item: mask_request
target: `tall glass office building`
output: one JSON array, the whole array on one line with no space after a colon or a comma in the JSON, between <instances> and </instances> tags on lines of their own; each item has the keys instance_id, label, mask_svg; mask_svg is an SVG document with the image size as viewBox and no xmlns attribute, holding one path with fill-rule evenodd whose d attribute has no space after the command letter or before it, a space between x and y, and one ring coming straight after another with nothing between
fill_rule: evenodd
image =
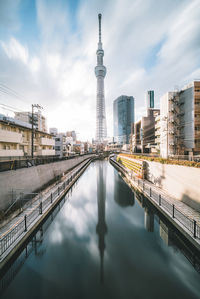
<instances>
[{"instance_id":1,"label":"tall glass office building","mask_svg":"<svg viewBox=\"0 0 200 299\"><path fill-rule=\"evenodd\" d=\"M130 142L131 129L131 125L134 121L134 100L133 96L128 96L122 95L115 100L113 104L114 127L114 138L115 142L123 144L129 144Z\"/></svg>"},{"instance_id":2,"label":"tall glass office building","mask_svg":"<svg viewBox=\"0 0 200 299\"><path fill-rule=\"evenodd\" d=\"M154 108L154 91L152 90L148 90L150 91L147 91L146 97L146 101L147 109L150 108Z\"/></svg>"}]
</instances>

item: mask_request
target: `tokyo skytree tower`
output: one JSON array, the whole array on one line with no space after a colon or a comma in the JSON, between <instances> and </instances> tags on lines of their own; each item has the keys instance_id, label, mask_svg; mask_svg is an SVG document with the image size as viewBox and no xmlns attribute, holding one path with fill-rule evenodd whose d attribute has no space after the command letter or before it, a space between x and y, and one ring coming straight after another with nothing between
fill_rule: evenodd
<instances>
[{"instance_id":1,"label":"tokyo skytree tower","mask_svg":"<svg viewBox=\"0 0 200 299\"><path fill-rule=\"evenodd\" d=\"M101 35L101 14L98 15L99 23L99 37L98 48L96 53L97 55L97 65L95 68L95 74L97 78L97 92L96 113L96 141L99 143L103 142L107 136L106 120L105 109L104 85L104 78L106 74L106 68L103 64L103 60L104 52L102 48Z\"/></svg>"}]
</instances>

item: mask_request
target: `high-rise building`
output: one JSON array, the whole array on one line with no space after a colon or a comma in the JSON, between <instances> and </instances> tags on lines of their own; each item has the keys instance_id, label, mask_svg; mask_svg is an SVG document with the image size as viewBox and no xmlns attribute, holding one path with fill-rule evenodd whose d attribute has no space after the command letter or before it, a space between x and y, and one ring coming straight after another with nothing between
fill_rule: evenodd
<instances>
[{"instance_id":1,"label":"high-rise building","mask_svg":"<svg viewBox=\"0 0 200 299\"><path fill-rule=\"evenodd\" d=\"M133 96L128 96L122 95L115 100L113 104L114 127L114 138L115 142L122 144L129 144L130 140L131 128L133 122L134 124L134 100Z\"/></svg>"},{"instance_id":2,"label":"high-rise building","mask_svg":"<svg viewBox=\"0 0 200 299\"><path fill-rule=\"evenodd\" d=\"M154 91L153 90L149 90L148 92L147 90L146 99L146 103L147 109L152 108L154 108Z\"/></svg>"},{"instance_id":3,"label":"high-rise building","mask_svg":"<svg viewBox=\"0 0 200 299\"><path fill-rule=\"evenodd\" d=\"M98 15L99 23L99 37L98 48L96 53L97 55L97 65L95 68L95 74L97 78L97 92L96 113L96 139L97 143L102 143L105 139L107 136L106 118L105 111L105 107L104 86L104 80L106 73L106 68L103 64L103 62L104 50L102 49L101 34L101 14Z\"/></svg>"}]
</instances>

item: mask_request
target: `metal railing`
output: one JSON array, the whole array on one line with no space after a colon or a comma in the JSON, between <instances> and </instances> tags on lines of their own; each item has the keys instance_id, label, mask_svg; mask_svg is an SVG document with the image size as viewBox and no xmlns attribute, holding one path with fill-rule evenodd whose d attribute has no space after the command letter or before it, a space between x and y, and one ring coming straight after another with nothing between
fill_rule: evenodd
<instances>
[{"instance_id":1,"label":"metal railing","mask_svg":"<svg viewBox=\"0 0 200 299\"><path fill-rule=\"evenodd\" d=\"M55 191L54 191L46 198L35 205L29 213L25 214L23 218L21 218L18 222L13 225L13 227L1 236L0 237L0 260L2 255L21 235L27 231L29 227L33 225L34 221L38 218L38 216L43 214L43 212L47 210L54 202L57 197L59 197L66 188L73 180L83 169L87 167L91 160L90 158L89 160L82 165L81 165L70 174L70 177L66 178L63 182L59 184Z\"/></svg>"},{"instance_id":2,"label":"metal railing","mask_svg":"<svg viewBox=\"0 0 200 299\"><path fill-rule=\"evenodd\" d=\"M172 218L178 221L194 238L196 238L200 239L200 226L195 220L188 217L173 204L163 195L159 194L156 190L151 188L148 184L145 184L144 180L137 178L134 176L132 176L131 172L117 162L114 158L109 159L116 164L121 170L124 174L128 174L134 181L135 183L145 195L149 197L160 207Z\"/></svg>"}]
</instances>

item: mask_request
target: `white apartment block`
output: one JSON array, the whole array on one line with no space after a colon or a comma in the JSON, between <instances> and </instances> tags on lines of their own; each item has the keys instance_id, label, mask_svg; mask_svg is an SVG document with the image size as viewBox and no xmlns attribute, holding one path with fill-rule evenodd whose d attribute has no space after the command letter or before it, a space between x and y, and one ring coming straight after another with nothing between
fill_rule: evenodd
<instances>
[{"instance_id":1,"label":"white apartment block","mask_svg":"<svg viewBox=\"0 0 200 299\"><path fill-rule=\"evenodd\" d=\"M55 137L55 152L57 156L61 157L61 158L66 156L67 152L66 151L66 137L64 133L58 133Z\"/></svg>"},{"instance_id":2,"label":"white apartment block","mask_svg":"<svg viewBox=\"0 0 200 299\"><path fill-rule=\"evenodd\" d=\"M58 132L57 128L50 128L49 131L50 133L53 137L55 141L55 155L60 157L61 158L67 156L67 152L66 135L63 133L58 133Z\"/></svg>"}]
</instances>

